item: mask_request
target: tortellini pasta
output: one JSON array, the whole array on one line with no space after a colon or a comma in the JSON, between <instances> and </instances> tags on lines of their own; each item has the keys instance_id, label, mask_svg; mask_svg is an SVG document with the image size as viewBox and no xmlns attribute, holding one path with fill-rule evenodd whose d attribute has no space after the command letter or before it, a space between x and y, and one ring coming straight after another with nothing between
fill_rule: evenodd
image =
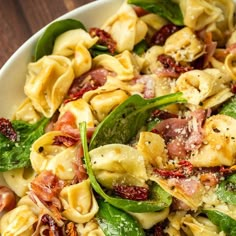
<instances>
[{"instance_id":1,"label":"tortellini pasta","mask_svg":"<svg viewBox=\"0 0 236 236\"><path fill-rule=\"evenodd\" d=\"M165 179L159 178L154 175L150 177L150 179L158 183L163 189L174 197L188 206L191 210L196 211L198 208L202 203L202 197L205 191L203 186L200 182L199 180L191 179L179 179L173 178Z\"/></svg>"},{"instance_id":2,"label":"tortellini pasta","mask_svg":"<svg viewBox=\"0 0 236 236\"><path fill-rule=\"evenodd\" d=\"M148 30L147 26L143 21L138 18L135 12L130 5L124 3L117 13L106 21L102 27L106 31L111 34L112 38L117 42L117 46L116 51L121 52L127 50L133 51L134 45L141 41L145 36Z\"/></svg>"},{"instance_id":3,"label":"tortellini pasta","mask_svg":"<svg viewBox=\"0 0 236 236\"><path fill-rule=\"evenodd\" d=\"M60 111L60 115L59 118L63 116L66 112L69 112L73 114L76 120L76 126L79 127L79 124L84 121L86 122L88 127L90 128L94 127L94 120L95 118L92 112L91 108L87 102L83 99L78 99L74 101L72 101L62 105L59 110Z\"/></svg>"},{"instance_id":4,"label":"tortellini pasta","mask_svg":"<svg viewBox=\"0 0 236 236\"><path fill-rule=\"evenodd\" d=\"M71 30L64 33L57 37L57 38L54 45L52 54L55 55L60 55L65 56L71 58L75 75L75 77L78 77L89 70L91 68L92 64L92 58L88 50L90 48L97 42L98 38L99 37L96 37L92 38L89 33L82 29L74 29L76 30ZM73 39L72 41L70 40Z\"/></svg>"},{"instance_id":5,"label":"tortellini pasta","mask_svg":"<svg viewBox=\"0 0 236 236\"><path fill-rule=\"evenodd\" d=\"M180 235L181 235L181 231L188 235L198 236L202 235L211 236L216 236L218 235L225 236L225 234L220 232L219 231L216 225L215 225L208 219L206 217L200 216L193 217L192 215L188 214L185 213L187 212L176 212L178 213L173 213L169 216L169 220L173 223L165 229L165 234L166 232L169 236Z\"/></svg>"},{"instance_id":6,"label":"tortellini pasta","mask_svg":"<svg viewBox=\"0 0 236 236\"><path fill-rule=\"evenodd\" d=\"M18 168L20 169L15 169L4 172L3 173L3 177L5 180L8 186L20 197L24 197L29 189L28 186L29 184L34 178L36 174L34 172L31 168L25 169L27 168Z\"/></svg>"},{"instance_id":7,"label":"tortellini pasta","mask_svg":"<svg viewBox=\"0 0 236 236\"><path fill-rule=\"evenodd\" d=\"M49 55L51 56L45 56L36 62L30 63L28 67L28 73L24 89L25 93L30 99L35 109L46 117L51 117L58 108L62 102L68 90L72 83L74 78L74 74L71 62L70 60L62 56Z\"/></svg>"},{"instance_id":8,"label":"tortellini pasta","mask_svg":"<svg viewBox=\"0 0 236 236\"><path fill-rule=\"evenodd\" d=\"M39 173L45 170L50 170L60 178L64 180L72 180L74 176L74 171L73 164L76 160L77 146L65 147L64 145L60 145L54 144L55 138L59 136L71 137L59 131L52 131L47 133L42 136L32 145L32 149L30 154L30 158L32 166L36 173Z\"/></svg>"},{"instance_id":9,"label":"tortellini pasta","mask_svg":"<svg viewBox=\"0 0 236 236\"><path fill-rule=\"evenodd\" d=\"M95 215L98 211L98 205L94 196L91 188L89 179L88 179L76 184L69 186L67 186L62 190L60 194L60 198L62 202L64 210L61 214L71 221L78 223L84 223L88 222L93 219Z\"/></svg>"},{"instance_id":10,"label":"tortellini pasta","mask_svg":"<svg viewBox=\"0 0 236 236\"><path fill-rule=\"evenodd\" d=\"M167 218L169 213L169 208L165 208L164 210L157 212L138 213L136 213L130 212L130 214L136 218L140 223L144 229L149 229L158 223L161 222Z\"/></svg>"},{"instance_id":11,"label":"tortellini pasta","mask_svg":"<svg viewBox=\"0 0 236 236\"><path fill-rule=\"evenodd\" d=\"M27 97L24 101L18 108L14 115L14 119L18 120L22 120L31 123L35 123L41 119L41 115L37 112L32 104L31 100L28 98Z\"/></svg>"},{"instance_id":12,"label":"tortellini pasta","mask_svg":"<svg viewBox=\"0 0 236 236\"><path fill-rule=\"evenodd\" d=\"M234 118L224 115L218 114L207 119L204 125L204 139L202 147L198 150L192 153L190 160L193 165L199 167L211 167L224 165L227 166L231 166L235 164L236 137L234 128L236 124L236 120Z\"/></svg>"},{"instance_id":13,"label":"tortellini pasta","mask_svg":"<svg viewBox=\"0 0 236 236\"><path fill-rule=\"evenodd\" d=\"M90 102L91 105L99 122L101 122L113 109L126 100L129 96L125 91L121 90L113 90L115 91L110 91L99 94L98 94L91 99ZM104 101L106 104L106 106L104 106Z\"/></svg>"},{"instance_id":14,"label":"tortellini pasta","mask_svg":"<svg viewBox=\"0 0 236 236\"><path fill-rule=\"evenodd\" d=\"M137 146L137 150L142 154L145 159L146 164L150 164L156 167L162 167L166 164L167 160L167 153L165 143L163 139L160 135L152 133L153 132L140 132L139 142L138 142Z\"/></svg>"},{"instance_id":15,"label":"tortellini pasta","mask_svg":"<svg viewBox=\"0 0 236 236\"><path fill-rule=\"evenodd\" d=\"M182 61L186 62L190 62L195 60L205 53L205 51L203 43L197 38L196 34L194 34L193 30L187 27L183 27L185 28L181 29L173 34L169 37L167 39L164 46L164 53L173 57L177 62Z\"/></svg>"},{"instance_id":16,"label":"tortellini pasta","mask_svg":"<svg viewBox=\"0 0 236 236\"><path fill-rule=\"evenodd\" d=\"M22 205L17 207L11 211L5 214L1 219L0 227L0 231L2 236L14 235L25 236L30 236L33 234L34 230L33 225L37 222L38 218L37 217L31 210L27 205Z\"/></svg>"},{"instance_id":17,"label":"tortellini pasta","mask_svg":"<svg viewBox=\"0 0 236 236\"><path fill-rule=\"evenodd\" d=\"M177 91L181 91L184 95L190 105L194 105L197 106L201 105L205 108L210 108L222 103L228 99L233 95L228 86L230 81L230 77L225 73L218 69L212 68L213 69L197 70L193 70L185 73L181 75L178 79L176 83L176 87ZM221 93L221 97L217 95Z\"/></svg>"},{"instance_id":18,"label":"tortellini pasta","mask_svg":"<svg viewBox=\"0 0 236 236\"><path fill-rule=\"evenodd\" d=\"M83 224L78 224L76 225L77 231L80 234L78 235L91 236L105 236L105 235L100 227L96 221L97 220L92 220L88 222Z\"/></svg>"},{"instance_id":19,"label":"tortellini pasta","mask_svg":"<svg viewBox=\"0 0 236 236\"><path fill-rule=\"evenodd\" d=\"M114 185L121 184L125 185L146 186L147 174L145 166L144 157L135 149L126 145L122 144L108 144L94 149L89 152L91 158L92 168L98 181L105 187L112 189Z\"/></svg>"},{"instance_id":20,"label":"tortellini pasta","mask_svg":"<svg viewBox=\"0 0 236 236\"><path fill-rule=\"evenodd\" d=\"M140 71L142 67L143 60L140 58L136 57L128 51L127 50L115 56L104 54L98 56L93 59L93 67L97 68L99 67L103 67L112 72L114 72L116 77L123 81L126 81L131 80L136 76L137 76Z\"/></svg>"}]
</instances>

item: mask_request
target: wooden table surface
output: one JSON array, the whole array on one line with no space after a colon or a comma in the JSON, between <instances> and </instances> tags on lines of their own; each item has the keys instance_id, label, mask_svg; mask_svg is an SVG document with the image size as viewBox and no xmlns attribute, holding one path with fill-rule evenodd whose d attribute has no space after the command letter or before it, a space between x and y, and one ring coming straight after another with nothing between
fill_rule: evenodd
<instances>
[{"instance_id":1,"label":"wooden table surface","mask_svg":"<svg viewBox=\"0 0 236 236\"><path fill-rule=\"evenodd\" d=\"M0 69L3 65L16 50L18 48L29 38L36 32L44 26L53 20L62 15L76 8L88 3L95 1L96 0L0 0L0 65Z\"/></svg>"}]
</instances>

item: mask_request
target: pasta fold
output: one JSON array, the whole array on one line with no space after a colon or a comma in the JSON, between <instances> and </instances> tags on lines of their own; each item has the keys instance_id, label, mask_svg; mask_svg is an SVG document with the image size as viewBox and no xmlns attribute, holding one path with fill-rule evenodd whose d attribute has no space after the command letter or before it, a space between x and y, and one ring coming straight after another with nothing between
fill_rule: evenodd
<instances>
[{"instance_id":1,"label":"pasta fold","mask_svg":"<svg viewBox=\"0 0 236 236\"><path fill-rule=\"evenodd\" d=\"M59 55L67 57L71 59L72 61L75 77L78 77L86 72L91 68L92 64L92 58L88 50L90 48L98 41L98 37L91 37L89 33L82 29L77 29L73 30L69 30L62 34L57 37L54 45L52 54L55 55Z\"/></svg>"},{"instance_id":2,"label":"pasta fold","mask_svg":"<svg viewBox=\"0 0 236 236\"><path fill-rule=\"evenodd\" d=\"M181 61L186 62L190 62L195 60L205 53L205 50L204 45L196 36L192 29L188 27L184 27L168 37L164 45L164 53L174 58L177 62Z\"/></svg>"},{"instance_id":3,"label":"pasta fold","mask_svg":"<svg viewBox=\"0 0 236 236\"><path fill-rule=\"evenodd\" d=\"M21 168L19 169L15 169L4 172L3 173L3 177L9 187L20 197L24 197L29 189L28 186L30 182L34 179L35 175L34 171L31 169Z\"/></svg>"},{"instance_id":4,"label":"pasta fold","mask_svg":"<svg viewBox=\"0 0 236 236\"><path fill-rule=\"evenodd\" d=\"M231 79L227 74L220 70L213 68L202 70L194 70L184 73L177 79L176 86L176 90L182 92L190 105L194 105L197 106L202 105L205 109L222 103L233 95L229 89L229 83ZM222 92L226 96L219 96L217 95Z\"/></svg>"},{"instance_id":5,"label":"pasta fold","mask_svg":"<svg viewBox=\"0 0 236 236\"><path fill-rule=\"evenodd\" d=\"M71 137L59 131L52 131L45 134L33 143L30 155L31 164L36 173L40 173L46 170L50 170L61 179L66 180L72 180L74 176L73 161L75 163L77 150L76 146L67 147L63 145L58 145L54 143L56 137L61 136L70 138Z\"/></svg>"},{"instance_id":6,"label":"pasta fold","mask_svg":"<svg viewBox=\"0 0 236 236\"><path fill-rule=\"evenodd\" d=\"M140 135L139 140L137 145L137 149L143 156L147 165L151 165L155 167L159 167L159 168L163 167L167 160L167 155L166 146L164 140L160 135L150 132L140 132Z\"/></svg>"},{"instance_id":7,"label":"pasta fold","mask_svg":"<svg viewBox=\"0 0 236 236\"><path fill-rule=\"evenodd\" d=\"M49 55L51 56L45 56L36 62L29 63L28 68L28 73L26 81L24 88L25 93L30 99L35 109L46 117L51 117L58 108L62 102L68 90L72 83L74 78L74 74L71 62L68 58L61 56Z\"/></svg>"},{"instance_id":8,"label":"pasta fold","mask_svg":"<svg viewBox=\"0 0 236 236\"><path fill-rule=\"evenodd\" d=\"M8 212L1 218L0 225L0 232L2 236L11 236L15 235L24 236L30 236L33 234L34 230L33 226L36 221L37 223L38 218L36 216L30 209L27 205L21 205Z\"/></svg>"},{"instance_id":9,"label":"pasta fold","mask_svg":"<svg viewBox=\"0 0 236 236\"><path fill-rule=\"evenodd\" d=\"M142 67L143 61L142 59L137 56L126 50L125 51L115 56L112 56L107 54L103 54L99 55L93 59L93 67L96 68L102 67L108 70L109 71L114 72L116 78L121 79L119 80L126 81L131 80L138 75Z\"/></svg>"},{"instance_id":10,"label":"pasta fold","mask_svg":"<svg viewBox=\"0 0 236 236\"><path fill-rule=\"evenodd\" d=\"M203 144L199 150L195 151L191 154L190 161L194 166L201 167L227 166L231 166L235 164L236 136L236 131L235 129L236 121L234 118L224 115L218 114L207 119L203 127L204 131L204 137Z\"/></svg>"},{"instance_id":11,"label":"pasta fold","mask_svg":"<svg viewBox=\"0 0 236 236\"><path fill-rule=\"evenodd\" d=\"M93 218L98 211L98 205L92 191L89 178L77 184L72 185L64 187L60 193L60 199L62 202L64 210L61 214L71 221L78 223L84 223L88 222L93 219Z\"/></svg>"},{"instance_id":12,"label":"pasta fold","mask_svg":"<svg viewBox=\"0 0 236 236\"><path fill-rule=\"evenodd\" d=\"M130 5L125 2L118 11L117 13L116 13L110 18L106 21L102 27L105 31L107 31L116 42L117 43L117 47L116 48L117 52L121 52L127 50L131 51L134 47L134 45L141 41L145 36L148 30L147 26L143 21L138 18L134 10L131 5Z\"/></svg>"},{"instance_id":13,"label":"pasta fold","mask_svg":"<svg viewBox=\"0 0 236 236\"><path fill-rule=\"evenodd\" d=\"M91 159L92 168L97 179L100 184L109 189L113 189L113 185L119 184L118 185L122 184L123 185L146 186L145 181L148 179L145 166L144 158L136 149L126 145L120 144L109 144L94 149L89 152Z\"/></svg>"}]
</instances>

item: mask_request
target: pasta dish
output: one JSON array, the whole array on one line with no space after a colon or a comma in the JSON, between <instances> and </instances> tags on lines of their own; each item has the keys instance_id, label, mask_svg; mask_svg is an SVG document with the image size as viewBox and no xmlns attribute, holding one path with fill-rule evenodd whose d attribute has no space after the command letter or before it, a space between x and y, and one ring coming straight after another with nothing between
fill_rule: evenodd
<instances>
[{"instance_id":1,"label":"pasta dish","mask_svg":"<svg viewBox=\"0 0 236 236\"><path fill-rule=\"evenodd\" d=\"M25 99L16 110L12 119L0 118L0 171L6 184L0 187L0 236L30 235L55 236L60 235L81 236L126 236L163 236L236 235L236 54L235 5L231 0L196 1L192 0L126 0L116 12L99 27L86 28L81 20L67 19L55 21L46 28L36 43L32 61L28 65L24 87Z\"/></svg>"}]
</instances>

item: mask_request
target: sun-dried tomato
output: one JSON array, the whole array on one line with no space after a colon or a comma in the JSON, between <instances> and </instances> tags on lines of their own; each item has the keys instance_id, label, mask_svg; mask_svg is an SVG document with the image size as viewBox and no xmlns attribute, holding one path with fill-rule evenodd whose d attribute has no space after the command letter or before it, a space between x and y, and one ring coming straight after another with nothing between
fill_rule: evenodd
<instances>
[{"instance_id":1,"label":"sun-dried tomato","mask_svg":"<svg viewBox=\"0 0 236 236\"><path fill-rule=\"evenodd\" d=\"M116 185L113 187L114 193L121 197L127 199L139 201L143 201L148 199L149 189L145 187L135 186L120 185Z\"/></svg>"},{"instance_id":2,"label":"sun-dried tomato","mask_svg":"<svg viewBox=\"0 0 236 236\"><path fill-rule=\"evenodd\" d=\"M173 113L168 112L163 110L158 110L158 109L154 111L153 111L151 115L151 118L158 118L162 120L168 119L171 118L178 118L178 115L177 115Z\"/></svg>"},{"instance_id":3,"label":"sun-dried tomato","mask_svg":"<svg viewBox=\"0 0 236 236\"><path fill-rule=\"evenodd\" d=\"M161 225L157 224L156 226L155 224L154 232L154 236L164 236L164 231Z\"/></svg>"},{"instance_id":4,"label":"sun-dried tomato","mask_svg":"<svg viewBox=\"0 0 236 236\"><path fill-rule=\"evenodd\" d=\"M17 140L17 134L13 127L11 122L10 121L10 120L4 118L0 118L0 133L1 133L10 140L13 141L13 142Z\"/></svg>"},{"instance_id":5,"label":"sun-dried tomato","mask_svg":"<svg viewBox=\"0 0 236 236\"><path fill-rule=\"evenodd\" d=\"M95 36L99 37L98 44L104 45L108 47L108 49L110 52L110 53L114 54L115 52L117 43L115 41L107 31L106 33L106 31L99 28L93 27L94 28L90 28L89 32L92 37L96 37Z\"/></svg>"},{"instance_id":6,"label":"sun-dried tomato","mask_svg":"<svg viewBox=\"0 0 236 236\"><path fill-rule=\"evenodd\" d=\"M60 228L57 224L56 222L50 215L46 214L42 216L41 221L44 225L45 224L49 226L49 235L52 236L58 236L62 235L61 232Z\"/></svg>"},{"instance_id":7,"label":"sun-dried tomato","mask_svg":"<svg viewBox=\"0 0 236 236\"><path fill-rule=\"evenodd\" d=\"M162 27L152 36L151 43L155 45L164 45L164 44L168 37L172 35L173 33L177 32L180 28L180 27L170 23L168 24L167 24Z\"/></svg>"},{"instance_id":8,"label":"sun-dried tomato","mask_svg":"<svg viewBox=\"0 0 236 236\"><path fill-rule=\"evenodd\" d=\"M179 166L181 167L172 170L164 169L160 169L156 168L154 169L154 173L156 173L163 177L168 178L186 178L191 175L193 174L193 165L189 162L185 160L181 160L179 163Z\"/></svg>"},{"instance_id":9,"label":"sun-dried tomato","mask_svg":"<svg viewBox=\"0 0 236 236\"><path fill-rule=\"evenodd\" d=\"M67 147L70 147L74 145L78 142L78 139L76 139L72 137L60 135L59 136L55 136L54 139L53 145L57 145L59 146L63 145Z\"/></svg>"},{"instance_id":10,"label":"sun-dried tomato","mask_svg":"<svg viewBox=\"0 0 236 236\"><path fill-rule=\"evenodd\" d=\"M162 55L159 55L157 59L162 63L163 67L167 70L169 70L178 74L179 74L195 69L191 66L187 65L182 65L174 60L175 59L170 56L165 54L160 54Z\"/></svg>"}]
</instances>

